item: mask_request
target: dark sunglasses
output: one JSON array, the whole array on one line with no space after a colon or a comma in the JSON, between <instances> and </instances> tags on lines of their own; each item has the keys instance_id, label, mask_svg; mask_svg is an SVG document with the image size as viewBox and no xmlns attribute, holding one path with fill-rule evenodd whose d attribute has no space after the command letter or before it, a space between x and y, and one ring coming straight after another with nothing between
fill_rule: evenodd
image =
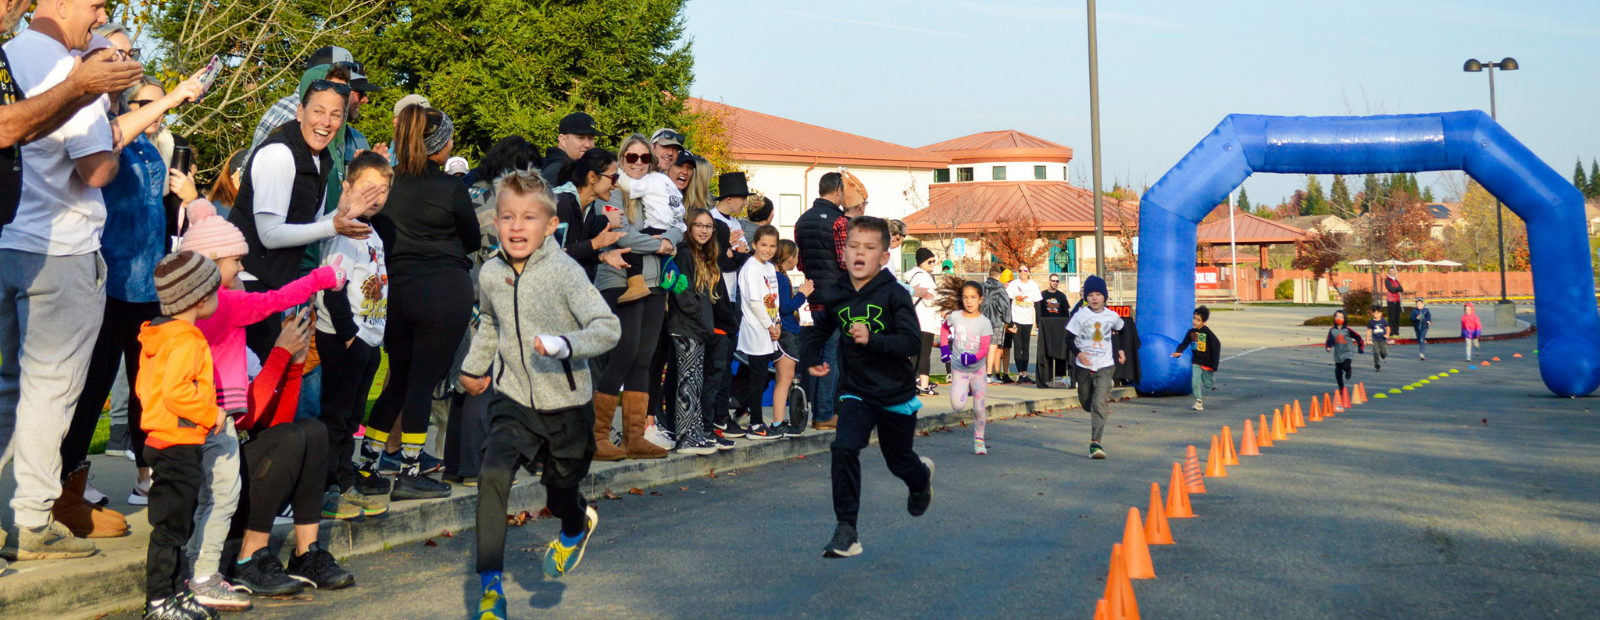
<instances>
[{"instance_id":1,"label":"dark sunglasses","mask_svg":"<svg viewBox=\"0 0 1600 620\"><path fill-rule=\"evenodd\" d=\"M125 53L127 58L136 61L141 59L141 53L142 53L140 48L132 48Z\"/></svg>"},{"instance_id":2,"label":"dark sunglasses","mask_svg":"<svg viewBox=\"0 0 1600 620\"><path fill-rule=\"evenodd\" d=\"M348 97L351 92L349 85L327 80L315 80L308 85L307 93L331 90L342 96Z\"/></svg>"},{"instance_id":3,"label":"dark sunglasses","mask_svg":"<svg viewBox=\"0 0 1600 620\"><path fill-rule=\"evenodd\" d=\"M648 164L653 163L653 156L649 154L628 153L624 155L624 161L629 164L643 163Z\"/></svg>"},{"instance_id":4,"label":"dark sunglasses","mask_svg":"<svg viewBox=\"0 0 1600 620\"><path fill-rule=\"evenodd\" d=\"M1059 280L1054 278L1049 279L1049 283L1059 283Z\"/></svg>"},{"instance_id":5,"label":"dark sunglasses","mask_svg":"<svg viewBox=\"0 0 1600 620\"><path fill-rule=\"evenodd\" d=\"M661 131L654 138L654 142L659 142L663 140L669 140L681 143L683 140L682 136L676 132L672 131ZM668 146L675 146L673 145L665 145Z\"/></svg>"},{"instance_id":6,"label":"dark sunglasses","mask_svg":"<svg viewBox=\"0 0 1600 620\"><path fill-rule=\"evenodd\" d=\"M617 183L620 178L620 173L607 174L595 173L601 177L610 179L613 183Z\"/></svg>"}]
</instances>

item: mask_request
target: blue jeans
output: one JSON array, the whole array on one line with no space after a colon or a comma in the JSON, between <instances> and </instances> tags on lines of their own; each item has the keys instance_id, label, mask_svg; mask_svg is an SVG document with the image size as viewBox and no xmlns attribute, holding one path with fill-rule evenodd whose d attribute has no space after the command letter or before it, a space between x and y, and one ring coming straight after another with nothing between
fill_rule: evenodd
<instances>
[{"instance_id":1,"label":"blue jeans","mask_svg":"<svg viewBox=\"0 0 1600 620\"><path fill-rule=\"evenodd\" d=\"M801 375L801 387L813 404L813 422L825 422L834 419L835 397L838 372L837 356L840 334L836 331L829 336L824 346L822 358L834 371L821 378L813 377L804 369L797 369L797 374ZM814 327L801 327L801 342L805 339Z\"/></svg>"},{"instance_id":2,"label":"blue jeans","mask_svg":"<svg viewBox=\"0 0 1600 620\"><path fill-rule=\"evenodd\" d=\"M302 376L300 396L295 415L296 420L311 418L319 418L321 413L321 387L322 369L320 365L309 373Z\"/></svg>"},{"instance_id":3,"label":"blue jeans","mask_svg":"<svg viewBox=\"0 0 1600 620\"><path fill-rule=\"evenodd\" d=\"M1425 356L1425 350L1427 333L1428 329L1421 327L1415 327L1415 332L1417 337L1419 352L1419 356Z\"/></svg>"}]
</instances>

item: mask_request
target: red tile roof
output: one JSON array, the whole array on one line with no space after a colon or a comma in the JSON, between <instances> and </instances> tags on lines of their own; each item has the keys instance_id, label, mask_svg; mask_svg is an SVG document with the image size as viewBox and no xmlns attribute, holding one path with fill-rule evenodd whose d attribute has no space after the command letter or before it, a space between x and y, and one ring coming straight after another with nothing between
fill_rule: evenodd
<instances>
[{"instance_id":1,"label":"red tile roof","mask_svg":"<svg viewBox=\"0 0 1600 620\"><path fill-rule=\"evenodd\" d=\"M929 186L929 206L904 218L910 235L926 235L980 232L1005 216L1035 218L1043 232L1082 232L1094 230L1093 211L1093 192L1061 181L1001 181L995 182L943 183ZM1103 199L1105 231L1121 230L1116 212L1119 203L1130 224L1137 223L1138 203L1107 197Z\"/></svg>"},{"instance_id":2,"label":"red tile roof","mask_svg":"<svg viewBox=\"0 0 1600 620\"><path fill-rule=\"evenodd\" d=\"M950 159L943 155L769 115L698 98L689 98L687 108L699 112L708 111L722 115L729 134L729 147L735 155L749 161L837 165L876 166L920 169L941 169L947 167Z\"/></svg>"},{"instance_id":3,"label":"red tile roof","mask_svg":"<svg viewBox=\"0 0 1600 620\"><path fill-rule=\"evenodd\" d=\"M952 164L987 162L1034 161L1069 163L1073 155L1071 148L1014 130L1002 130L978 133L925 146L921 150L950 156Z\"/></svg>"},{"instance_id":4,"label":"red tile roof","mask_svg":"<svg viewBox=\"0 0 1600 620\"><path fill-rule=\"evenodd\" d=\"M1235 212L1233 223L1234 229L1232 238L1236 244L1292 244L1299 240L1310 237L1307 232L1284 223L1241 212ZM1226 245L1230 243L1229 220L1225 217L1219 220L1199 226L1197 231L1198 243L1202 245Z\"/></svg>"}]
</instances>

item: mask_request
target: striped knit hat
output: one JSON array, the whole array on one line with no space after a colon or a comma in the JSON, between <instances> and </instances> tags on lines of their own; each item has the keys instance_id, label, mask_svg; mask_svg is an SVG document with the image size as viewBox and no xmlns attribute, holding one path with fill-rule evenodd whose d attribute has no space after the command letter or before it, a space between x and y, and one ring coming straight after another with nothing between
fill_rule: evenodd
<instances>
[{"instance_id":1,"label":"striped knit hat","mask_svg":"<svg viewBox=\"0 0 1600 620\"><path fill-rule=\"evenodd\" d=\"M163 315L170 316L184 311L202 302L220 288L220 271L214 262L192 251L182 251L165 256L154 268L155 283Z\"/></svg>"}]
</instances>

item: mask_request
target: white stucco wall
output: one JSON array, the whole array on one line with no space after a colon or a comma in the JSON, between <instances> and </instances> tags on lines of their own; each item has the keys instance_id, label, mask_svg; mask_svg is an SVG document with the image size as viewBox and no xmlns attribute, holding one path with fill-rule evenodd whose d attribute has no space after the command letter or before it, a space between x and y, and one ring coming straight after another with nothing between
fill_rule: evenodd
<instances>
[{"instance_id":1,"label":"white stucco wall","mask_svg":"<svg viewBox=\"0 0 1600 620\"><path fill-rule=\"evenodd\" d=\"M957 168L973 167L973 181L993 181L993 167L1002 166L1007 167L1007 181L1034 180L1034 166L1045 166L1045 180L1070 182L1070 172L1069 165L1058 162L978 162L980 163L953 165L949 166L950 182L957 182L958 177Z\"/></svg>"}]
</instances>

